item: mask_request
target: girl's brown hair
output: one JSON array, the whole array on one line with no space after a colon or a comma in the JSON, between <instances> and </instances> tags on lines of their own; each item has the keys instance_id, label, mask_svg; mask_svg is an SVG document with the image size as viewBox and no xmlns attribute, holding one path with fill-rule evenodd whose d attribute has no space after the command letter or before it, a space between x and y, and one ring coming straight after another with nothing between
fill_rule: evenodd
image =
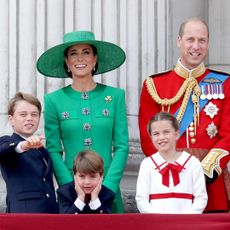
<instances>
[{"instance_id":1,"label":"girl's brown hair","mask_svg":"<svg viewBox=\"0 0 230 230\"><path fill-rule=\"evenodd\" d=\"M148 124L148 132L151 137L152 130L151 129L152 122L153 123L157 121L167 120L170 121L174 129L177 131L179 130L179 123L175 117L171 114L166 112L158 112L160 113L155 114L151 119Z\"/></svg>"}]
</instances>

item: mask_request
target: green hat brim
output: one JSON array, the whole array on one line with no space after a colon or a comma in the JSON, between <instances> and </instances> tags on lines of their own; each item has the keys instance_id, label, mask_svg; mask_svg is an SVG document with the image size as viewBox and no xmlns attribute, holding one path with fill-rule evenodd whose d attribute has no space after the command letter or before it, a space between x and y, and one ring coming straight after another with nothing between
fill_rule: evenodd
<instances>
[{"instance_id":1,"label":"green hat brim","mask_svg":"<svg viewBox=\"0 0 230 230\"><path fill-rule=\"evenodd\" d=\"M49 49L42 54L37 61L37 67L38 71L44 75L49 77L62 78L69 78L64 68L65 57L64 56L64 52L68 47L79 44L89 44L95 46L97 50L97 56L98 68L95 74L100 74L108 72L113 70L117 68L124 63L126 57L124 51L118 46L112 43L107 42L103 41L93 40L86 41L68 42L55 46Z\"/></svg>"}]
</instances>

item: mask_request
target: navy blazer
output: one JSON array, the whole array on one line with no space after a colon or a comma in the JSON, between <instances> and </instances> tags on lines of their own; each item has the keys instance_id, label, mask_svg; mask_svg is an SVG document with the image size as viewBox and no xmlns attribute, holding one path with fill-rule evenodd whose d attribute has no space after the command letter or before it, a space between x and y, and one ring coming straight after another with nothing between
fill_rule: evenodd
<instances>
[{"instance_id":1,"label":"navy blazer","mask_svg":"<svg viewBox=\"0 0 230 230\"><path fill-rule=\"evenodd\" d=\"M58 209L53 182L53 177L51 160L47 151L45 148L31 149L22 153L16 153L15 148L19 142L25 140L20 136L14 133L12 136L4 136L0 137L0 155L1 171L3 179L5 180L7 193L6 202L7 207L6 212L11 213L58 213Z\"/></svg>"},{"instance_id":2,"label":"navy blazer","mask_svg":"<svg viewBox=\"0 0 230 230\"><path fill-rule=\"evenodd\" d=\"M101 203L101 206L97 209L92 211L87 203L86 205L82 211L81 211L76 207L74 203L77 198L77 194L75 190L74 183L75 182L70 182L60 186L57 190L58 199L59 207L59 212L61 213L68 214L72 214L76 213L81 214L86 214L107 213L112 213L112 206L115 195L115 193L103 185L98 197Z\"/></svg>"}]
</instances>

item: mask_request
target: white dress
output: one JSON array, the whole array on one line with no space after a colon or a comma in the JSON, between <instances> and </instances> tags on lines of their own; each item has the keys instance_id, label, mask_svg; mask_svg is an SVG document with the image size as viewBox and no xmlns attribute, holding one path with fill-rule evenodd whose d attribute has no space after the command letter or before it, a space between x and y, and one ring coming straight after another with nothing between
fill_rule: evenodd
<instances>
[{"instance_id":1,"label":"white dress","mask_svg":"<svg viewBox=\"0 0 230 230\"><path fill-rule=\"evenodd\" d=\"M163 184L161 171L168 163L162 158L158 152L149 157L145 158L141 163L137 181L136 194L137 209L142 213L172 213L191 214L202 213L206 206L207 202L207 195L204 174L199 160L195 157L184 151L183 151L179 158L172 164L177 165L183 168L179 174L179 180L176 186L172 175L172 171L169 170L169 182L168 186Z\"/></svg>"}]
</instances>

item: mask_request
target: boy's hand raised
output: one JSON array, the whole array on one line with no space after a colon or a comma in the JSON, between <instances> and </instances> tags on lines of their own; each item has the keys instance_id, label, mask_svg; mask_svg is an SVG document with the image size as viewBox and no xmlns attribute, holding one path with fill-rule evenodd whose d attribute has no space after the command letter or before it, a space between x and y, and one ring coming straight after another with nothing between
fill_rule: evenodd
<instances>
[{"instance_id":1,"label":"boy's hand raised","mask_svg":"<svg viewBox=\"0 0 230 230\"><path fill-rule=\"evenodd\" d=\"M34 135L29 137L24 141L22 141L21 146L21 148L25 151L26 151L33 148L39 148L44 146L44 142L45 138L43 135Z\"/></svg>"}]
</instances>

